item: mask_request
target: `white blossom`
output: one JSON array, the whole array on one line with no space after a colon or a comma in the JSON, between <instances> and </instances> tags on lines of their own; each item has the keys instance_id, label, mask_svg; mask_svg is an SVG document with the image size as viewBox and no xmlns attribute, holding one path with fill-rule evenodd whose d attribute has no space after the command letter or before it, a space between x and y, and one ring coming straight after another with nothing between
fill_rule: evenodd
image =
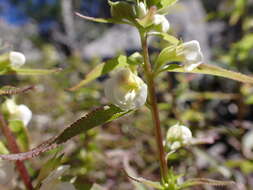
<instances>
[{"instance_id":1,"label":"white blossom","mask_svg":"<svg viewBox=\"0 0 253 190\"><path fill-rule=\"evenodd\" d=\"M32 117L32 113L30 109L25 105L21 104L22 105L17 105L13 99L7 99L3 105L4 109L4 111L7 111L9 113L10 117L10 119L15 120L19 120L23 122L24 126L27 126L30 121Z\"/></svg>"},{"instance_id":2,"label":"white blossom","mask_svg":"<svg viewBox=\"0 0 253 190\"><path fill-rule=\"evenodd\" d=\"M137 6L137 13L139 18L143 18L147 13L148 12L147 9L146 5L142 2L140 2Z\"/></svg>"},{"instance_id":3,"label":"white blossom","mask_svg":"<svg viewBox=\"0 0 253 190\"><path fill-rule=\"evenodd\" d=\"M180 55L182 55L183 59L184 67L186 71L191 71L195 68L199 66L199 65L203 63L203 52L202 54L201 49L198 41L194 40L182 44L182 52L181 50Z\"/></svg>"},{"instance_id":4,"label":"white blossom","mask_svg":"<svg viewBox=\"0 0 253 190\"><path fill-rule=\"evenodd\" d=\"M159 27L162 32L168 32L168 31L170 28L170 24L164 15L156 14L154 15L154 19L153 21L154 25Z\"/></svg>"},{"instance_id":5,"label":"white blossom","mask_svg":"<svg viewBox=\"0 0 253 190\"><path fill-rule=\"evenodd\" d=\"M75 189L74 185L68 182L61 182L59 178L69 169L69 167L68 165L64 165L62 166L61 166L51 172L48 177L45 178L42 182L42 184L39 190L75 190Z\"/></svg>"},{"instance_id":6,"label":"white blossom","mask_svg":"<svg viewBox=\"0 0 253 190\"><path fill-rule=\"evenodd\" d=\"M13 51L9 53L9 59L11 63L11 66L14 68L18 68L25 64L26 60L25 56L23 56L25 55L19 52L18 52Z\"/></svg>"},{"instance_id":7,"label":"white blossom","mask_svg":"<svg viewBox=\"0 0 253 190\"><path fill-rule=\"evenodd\" d=\"M1 185L5 185L9 183L14 176L15 174L15 166L13 162L8 161L4 160L0 160L0 183Z\"/></svg>"},{"instance_id":8,"label":"white blossom","mask_svg":"<svg viewBox=\"0 0 253 190\"><path fill-rule=\"evenodd\" d=\"M167 135L166 140L171 150L174 150L179 148L180 147L191 143L192 138L192 134L189 128L183 125L179 125L177 122L177 124L169 128L168 132L167 130Z\"/></svg>"},{"instance_id":9,"label":"white blossom","mask_svg":"<svg viewBox=\"0 0 253 190\"><path fill-rule=\"evenodd\" d=\"M123 68L123 69L118 70L113 73L111 78L106 81L104 90L105 92L106 97L114 104L124 110L136 109L144 105L146 101L147 95L147 86L143 81L142 79L132 72L131 71L131 70L127 68Z\"/></svg>"}]
</instances>

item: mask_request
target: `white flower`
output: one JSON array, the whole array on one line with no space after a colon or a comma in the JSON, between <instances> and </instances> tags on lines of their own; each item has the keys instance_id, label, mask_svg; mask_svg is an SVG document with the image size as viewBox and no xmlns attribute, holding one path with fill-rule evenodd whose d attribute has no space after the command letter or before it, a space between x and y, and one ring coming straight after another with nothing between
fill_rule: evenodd
<instances>
[{"instance_id":1,"label":"white flower","mask_svg":"<svg viewBox=\"0 0 253 190\"><path fill-rule=\"evenodd\" d=\"M169 28L170 28L170 24L164 15L156 14L154 16L154 22L153 20L154 25L159 27L162 32L168 32Z\"/></svg>"},{"instance_id":2,"label":"white flower","mask_svg":"<svg viewBox=\"0 0 253 190\"><path fill-rule=\"evenodd\" d=\"M104 90L105 92L106 97L114 104L119 107L123 110L127 110L134 109L138 108L145 104L147 96L147 86L140 77L133 73L128 68L124 68L119 70L118 70L114 73L113 74L111 78L106 81Z\"/></svg>"},{"instance_id":3,"label":"white flower","mask_svg":"<svg viewBox=\"0 0 253 190\"><path fill-rule=\"evenodd\" d=\"M75 189L74 185L68 182L61 182L59 178L69 169L69 167L68 165L64 165L57 168L57 169L52 171L49 175L49 176L45 178L42 182L42 184L39 190L75 190Z\"/></svg>"},{"instance_id":4,"label":"white flower","mask_svg":"<svg viewBox=\"0 0 253 190\"><path fill-rule=\"evenodd\" d=\"M137 6L137 13L139 18L143 18L147 13L147 9L146 5L142 2L140 2Z\"/></svg>"},{"instance_id":5,"label":"white flower","mask_svg":"<svg viewBox=\"0 0 253 190\"><path fill-rule=\"evenodd\" d=\"M17 105L13 99L7 99L4 104L3 107L4 107L4 111L7 111L10 115L10 119L17 120L19 120L23 122L24 126L27 126L32 117L32 113L30 109L25 105L21 104L22 105Z\"/></svg>"},{"instance_id":6,"label":"white flower","mask_svg":"<svg viewBox=\"0 0 253 190\"><path fill-rule=\"evenodd\" d=\"M14 68L18 68L23 65L25 64L26 60L25 56L23 56L25 55L19 52L18 52L13 51L9 53L9 57L11 64L12 67Z\"/></svg>"},{"instance_id":7,"label":"white flower","mask_svg":"<svg viewBox=\"0 0 253 190\"><path fill-rule=\"evenodd\" d=\"M166 139L169 146L171 150L175 150L184 145L190 144L192 139L192 134L189 128L183 125L179 125L177 122L177 124L169 128L168 132L167 130L167 135Z\"/></svg>"},{"instance_id":8,"label":"white flower","mask_svg":"<svg viewBox=\"0 0 253 190\"><path fill-rule=\"evenodd\" d=\"M14 176L15 174L15 167L13 162L8 161L4 160L0 160L0 184L4 185L9 183Z\"/></svg>"},{"instance_id":9,"label":"white flower","mask_svg":"<svg viewBox=\"0 0 253 190\"><path fill-rule=\"evenodd\" d=\"M183 56L184 67L186 71L191 71L195 68L199 66L203 61L203 55L200 48L199 42L195 40L194 40L182 44L182 50L179 54Z\"/></svg>"},{"instance_id":10,"label":"white flower","mask_svg":"<svg viewBox=\"0 0 253 190\"><path fill-rule=\"evenodd\" d=\"M242 151L246 158L251 159L253 159L253 130L252 130L248 132L243 136L242 141Z\"/></svg>"}]
</instances>

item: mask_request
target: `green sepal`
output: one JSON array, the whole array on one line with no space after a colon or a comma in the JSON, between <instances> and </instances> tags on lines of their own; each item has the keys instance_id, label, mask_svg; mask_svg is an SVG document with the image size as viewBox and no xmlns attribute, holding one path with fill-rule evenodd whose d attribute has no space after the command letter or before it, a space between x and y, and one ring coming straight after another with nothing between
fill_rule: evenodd
<instances>
[{"instance_id":1,"label":"green sepal","mask_svg":"<svg viewBox=\"0 0 253 190\"><path fill-rule=\"evenodd\" d=\"M22 152L30 150L29 149L29 139L27 130L22 121L18 120L10 120L9 122L9 126L11 130L14 134L16 138L18 144L20 148L20 149Z\"/></svg>"},{"instance_id":2,"label":"green sepal","mask_svg":"<svg viewBox=\"0 0 253 190\"><path fill-rule=\"evenodd\" d=\"M108 2L110 6L111 14L112 18L116 20L125 20L134 21L135 17L136 19L136 14L134 4L133 4L129 2L122 1L118 1L114 2L109 0Z\"/></svg>"}]
</instances>

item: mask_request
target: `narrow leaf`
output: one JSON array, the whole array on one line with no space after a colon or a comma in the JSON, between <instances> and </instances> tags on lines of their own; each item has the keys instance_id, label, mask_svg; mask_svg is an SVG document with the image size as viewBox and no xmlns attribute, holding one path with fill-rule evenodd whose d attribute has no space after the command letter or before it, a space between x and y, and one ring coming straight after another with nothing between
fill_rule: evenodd
<instances>
[{"instance_id":1,"label":"narrow leaf","mask_svg":"<svg viewBox=\"0 0 253 190\"><path fill-rule=\"evenodd\" d=\"M191 179L186 182L181 186L185 188L188 187L200 185L204 185L219 186L225 186L236 185L236 183L232 181L223 181L210 179L202 178L195 178Z\"/></svg>"},{"instance_id":2,"label":"narrow leaf","mask_svg":"<svg viewBox=\"0 0 253 190\"><path fill-rule=\"evenodd\" d=\"M93 21L93 22L106 23L115 23L115 20L110 18L105 19L107 18L96 18L83 15L77 12L75 12L76 15L86 20Z\"/></svg>"},{"instance_id":3,"label":"narrow leaf","mask_svg":"<svg viewBox=\"0 0 253 190\"><path fill-rule=\"evenodd\" d=\"M27 152L20 153L16 154L10 154L6 155L0 154L0 158L8 160L24 160L29 159L35 157L44 152L52 149L57 147L73 137L79 134L84 133L93 128L99 125L101 125L107 123L116 119L132 111L123 111L119 108L113 105L108 105L110 106L105 106L94 110L79 119L66 128L57 136L52 138L47 141L44 142L35 148Z\"/></svg>"},{"instance_id":4,"label":"narrow leaf","mask_svg":"<svg viewBox=\"0 0 253 190\"><path fill-rule=\"evenodd\" d=\"M111 59L106 62L100 64L95 67L91 72L86 75L84 79L75 86L67 90L73 91L77 90L83 86L94 80L99 77L106 74L115 69L127 65L127 57L122 55L116 58L112 59Z\"/></svg>"},{"instance_id":5,"label":"narrow leaf","mask_svg":"<svg viewBox=\"0 0 253 190\"><path fill-rule=\"evenodd\" d=\"M30 90L34 89L34 86L31 86L20 88L15 87L11 86L5 86L1 88L0 91L0 96L3 95L12 95L22 93L24 93Z\"/></svg>"},{"instance_id":6,"label":"narrow leaf","mask_svg":"<svg viewBox=\"0 0 253 190\"><path fill-rule=\"evenodd\" d=\"M180 66L173 67L170 65L169 65L162 69L162 71L177 72L189 73L206 74L211 75L218 76L231 79L234 80L245 83L249 83L253 84L253 77L248 76L243 74L228 70L224 69L220 67L208 64L202 64L199 66L191 71L184 71L186 70L182 67L178 67Z\"/></svg>"},{"instance_id":7,"label":"narrow leaf","mask_svg":"<svg viewBox=\"0 0 253 190\"><path fill-rule=\"evenodd\" d=\"M16 68L12 70L14 71L14 72L19 75L46 75L58 72L62 70L63 69L49 69L51 70L47 69L49 70L45 69L28 69L20 68Z\"/></svg>"}]
</instances>

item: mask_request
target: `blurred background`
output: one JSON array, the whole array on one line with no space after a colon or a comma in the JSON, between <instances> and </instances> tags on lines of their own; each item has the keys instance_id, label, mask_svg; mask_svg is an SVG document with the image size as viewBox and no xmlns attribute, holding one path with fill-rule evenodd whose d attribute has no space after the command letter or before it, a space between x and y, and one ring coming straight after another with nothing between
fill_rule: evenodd
<instances>
[{"instance_id":1,"label":"blurred background","mask_svg":"<svg viewBox=\"0 0 253 190\"><path fill-rule=\"evenodd\" d=\"M74 15L75 11L93 17L110 17L110 11L106 0L0 0L0 33L1 53L7 52L11 50L24 52L28 60L27 67L48 69L58 67L64 69L60 73L48 76L35 77L5 76L0 76L0 85L12 85L17 86L36 85L36 90L16 97L18 103L27 104L33 111L33 119L28 128L30 136L30 146L34 147L50 137L56 134L81 115L91 109L107 103L103 93L103 82L106 78L101 78L75 92L69 92L65 89L77 84L95 65L120 53L130 54L140 49L140 43L137 31L132 27L123 25L101 24L86 21ZM178 121L190 127L196 138L210 138L216 140L214 144L196 146L181 150L168 159L176 173L185 173L184 179L195 177L201 177L223 180L233 180L241 184L237 187L230 187L226 189L239 190L253 190L253 90L252 86L217 77L200 75L165 73L157 81L159 90L158 95L159 104L164 132ZM130 182L122 170L123 165L130 168L138 175L149 179L158 180L159 173L156 148L149 113L145 107L135 114L90 131L71 140L62 148L65 153L64 162L72 166L68 178L75 178L77 189L86 189L96 182L109 190L144 190L141 185ZM253 0L181 0L169 12L167 17L171 25L171 33L185 41L198 40L202 47L206 63L214 64L250 75L253 71ZM54 150L28 162L31 177L35 178L42 162L50 157ZM154 38L149 41L152 60L166 44ZM190 189L197 190L210 190L217 189L209 186L201 186Z\"/></svg>"}]
</instances>

